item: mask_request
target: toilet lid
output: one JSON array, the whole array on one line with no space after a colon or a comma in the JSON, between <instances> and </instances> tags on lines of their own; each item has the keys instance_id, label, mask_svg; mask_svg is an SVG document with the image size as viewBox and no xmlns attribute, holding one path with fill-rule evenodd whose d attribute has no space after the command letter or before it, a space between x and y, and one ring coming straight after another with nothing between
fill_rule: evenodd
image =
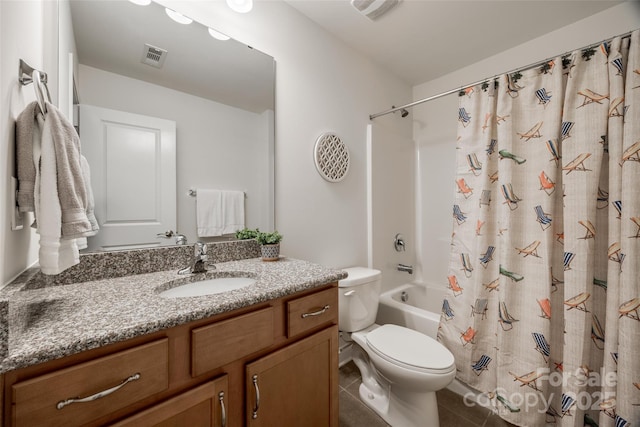
<instances>
[{"instance_id":1,"label":"toilet lid","mask_svg":"<svg viewBox=\"0 0 640 427\"><path fill-rule=\"evenodd\" d=\"M396 325L386 324L366 334L367 344L382 357L410 366L433 371L448 370L454 365L454 357L444 346L432 338L417 331Z\"/></svg>"}]
</instances>

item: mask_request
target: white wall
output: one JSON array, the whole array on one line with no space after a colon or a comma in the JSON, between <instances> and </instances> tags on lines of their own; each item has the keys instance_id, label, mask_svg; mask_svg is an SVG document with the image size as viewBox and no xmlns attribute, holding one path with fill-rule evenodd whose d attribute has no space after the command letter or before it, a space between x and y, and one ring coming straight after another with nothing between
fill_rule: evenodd
<instances>
[{"instance_id":1,"label":"white wall","mask_svg":"<svg viewBox=\"0 0 640 427\"><path fill-rule=\"evenodd\" d=\"M458 97L456 93L413 108L414 122L414 138L418 146L420 191L417 217L421 218L418 225L420 246L418 252L423 281L445 285L449 258L452 227L452 207L454 199L455 151ZM626 2L592 16L442 77L413 88L413 100L421 99L499 74L603 40L635 29L640 28L640 2Z\"/></svg>"},{"instance_id":2,"label":"white wall","mask_svg":"<svg viewBox=\"0 0 640 427\"><path fill-rule=\"evenodd\" d=\"M276 226L285 237L282 244L283 254L336 267L367 264L366 187L366 127L369 122L368 115L411 100L411 88L401 81L323 30L283 1L256 1L252 13L240 14L230 11L223 1L159 0L162 4L190 16L274 57L276 61L275 193L276 201ZM2 121L8 126L2 126L3 161L10 168L13 157L13 120L33 95L28 89L23 95L16 82L17 57L21 56L40 67L43 61L42 20L58 16L40 12L49 1L15 2L2 0ZM8 174L1 174L3 201L0 234L2 245L0 252L3 262L2 281L6 282L34 261L37 253L35 237L27 230L11 233L8 229ZM326 182L316 173L312 153L316 138L325 131L336 132L350 148L352 163L349 175L344 181L334 184ZM410 129L410 122L392 118L380 119L391 128ZM23 31L28 21L30 30ZM58 37L48 37L56 42Z\"/></svg>"},{"instance_id":3,"label":"white wall","mask_svg":"<svg viewBox=\"0 0 640 427\"><path fill-rule=\"evenodd\" d=\"M58 1L58 70L60 78L57 80L58 84L58 100L57 107L63 112L69 120L73 117L73 81L74 75L78 76L77 61L77 53L71 15L71 11L69 1Z\"/></svg>"},{"instance_id":4,"label":"white wall","mask_svg":"<svg viewBox=\"0 0 640 427\"><path fill-rule=\"evenodd\" d=\"M15 176L15 119L28 103L35 100L33 86L22 87L18 81L18 67L19 59L23 59L31 66L49 73L50 81L57 82L57 69L51 62L57 51L51 40L45 36L45 26L54 25L48 17L55 13L55 3L39 1L20 1L2 0L0 5L0 157L2 164L0 178L0 257L0 285L6 283L34 262L37 256L37 238L29 227L33 217L29 213L26 219L24 229L17 231L11 231L11 215L13 208L10 201L10 176ZM50 88L54 98L57 91L54 84Z\"/></svg>"},{"instance_id":5,"label":"white wall","mask_svg":"<svg viewBox=\"0 0 640 427\"><path fill-rule=\"evenodd\" d=\"M257 1L252 12L242 15L229 11L223 2L186 2L161 0L161 4L168 5L274 57L276 61L276 190L276 227L284 236L282 250L284 254L332 266L367 265L366 196L366 126L369 122L368 115L388 108L394 103L408 102L411 97L411 88L327 33L287 4L277 1ZM339 183L328 183L316 172L313 159L313 147L318 135L328 131L336 132L349 147L352 163L348 176ZM410 127L409 122L390 117L388 126Z\"/></svg>"},{"instance_id":6,"label":"white wall","mask_svg":"<svg viewBox=\"0 0 640 427\"><path fill-rule=\"evenodd\" d=\"M78 90L81 103L176 121L177 138L176 142L177 170L177 231L185 235L190 243L197 241L196 228L195 198L188 195L188 188L209 188L245 191L247 195L245 206L246 224L252 228L266 229L271 218L261 208L268 204L269 185L268 177L269 112L259 114L232 107L195 96L83 65L79 65Z\"/></svg>"}]
</instances>

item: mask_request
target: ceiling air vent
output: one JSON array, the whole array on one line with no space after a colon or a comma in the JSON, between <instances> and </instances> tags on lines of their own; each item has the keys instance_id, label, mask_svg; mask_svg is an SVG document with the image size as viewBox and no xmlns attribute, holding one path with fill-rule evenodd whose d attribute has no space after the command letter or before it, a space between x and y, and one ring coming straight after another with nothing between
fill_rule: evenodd
<instances>
[{"instance_id":1,"label":"ceiling air vent","mask_svg":"<svg viewBox=\"0 0 640 427\"><path fill-rule=\"evenodd\" d=\"M395 6L401 1L399 0L351 0L351 4L361 13L371 20L375 20L387 12Z\"/></svg>"},{"instance_id":2,"label":"ceiling air vent","mask_svg":"<svg viewBox=\"0 0 640 427\"><path fill-rule=\"evenodd\" d=\"M161 68L165 60L167 53L166 49L159 48L145 43L142 59L142 63L158 68Z\"/></svg>"}]
</instances>

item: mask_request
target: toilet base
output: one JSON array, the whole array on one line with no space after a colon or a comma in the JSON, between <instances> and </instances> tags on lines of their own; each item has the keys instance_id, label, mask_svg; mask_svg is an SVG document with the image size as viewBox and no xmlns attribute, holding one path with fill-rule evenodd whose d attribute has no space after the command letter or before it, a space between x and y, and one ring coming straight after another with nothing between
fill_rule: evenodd
<instances>
[{"instance_id":1,"label":"toilet base","mask_svg":"<svg viewBox=\"0 0 640 427\"><path fill-rule=\"evenodd\" d=\"M438 408L435 390L442 388L452 381L455 374L455 370L444 376L435 378L434 389L422 391L418 390L415 384L408 383L403 386L388 380L372 361L370 356L362 346L366 346L366 334L380 326L374 324L367 329L350 334L354 344L351 348L351 355L355 364L361 373L362 381L359 388L359 394L362 401L385 421L393 427L439 427Z\"/></svg>"},{"instance_id":2,"label":"toilet base","mask_svg":"<svg viewBox=\"0 0 640 427\"><path fill-rule=\"evenodd\" d=\"M400 390L394 389L394 393L390 393L388 389L381 392L369 389L365 383L361 383L359 390L360 397L362 401L385 421L393 427L424 427L427 425L431 427L439 427L439 419L436 395L435 392L416 393L414 392L404 393Z\"/></svg>"}]
</instances>

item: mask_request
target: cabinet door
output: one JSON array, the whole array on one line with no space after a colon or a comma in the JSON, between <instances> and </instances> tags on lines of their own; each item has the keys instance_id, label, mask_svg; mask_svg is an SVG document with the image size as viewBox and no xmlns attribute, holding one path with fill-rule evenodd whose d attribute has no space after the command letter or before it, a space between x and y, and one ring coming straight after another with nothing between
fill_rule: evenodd
<instances>
[{"instance_id":1,"label":"cabinet door","mask_svg":"<svg viewBox=\"0 0 640 427\"><path fill-rule=\"evenodd\" d=\"M336 325L246 365L247 415L247 426L315 427L338 426L338 331Z\"/></svg>"},{"instance_id":2,"label":"cabinet door","mask_svg":"<svg viewBox=\"0 0 640 427\"><path fill-rule=\"evenodd\" d=\"M152 407L111 426L113 427L181 427L185 426L194 427L226 427L227 419L228 377L226 375L196 387L166 401Z\"/></svg>"}]
</instances>

